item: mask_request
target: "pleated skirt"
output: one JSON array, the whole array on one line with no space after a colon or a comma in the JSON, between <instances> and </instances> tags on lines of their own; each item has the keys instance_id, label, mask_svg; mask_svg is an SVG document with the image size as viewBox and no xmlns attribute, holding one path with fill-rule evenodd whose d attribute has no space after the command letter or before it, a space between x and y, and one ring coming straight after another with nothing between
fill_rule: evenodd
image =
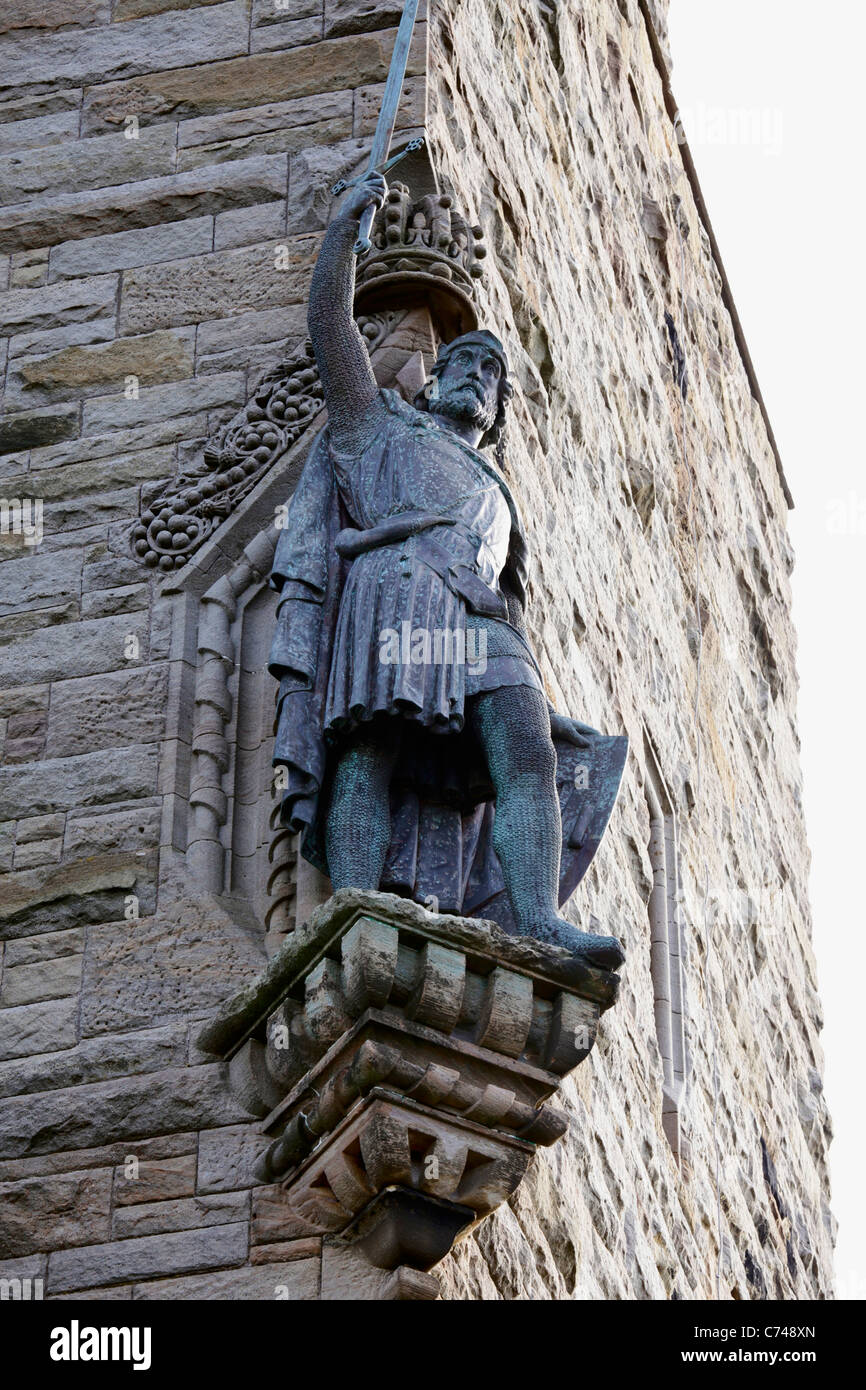
<instances>
[{"instance_id":1,"label":"pleated skirt","mask_svg":"<svg viewBox=\"0 0 866 1390\"><path fill-rule=\"evenodd\" d=\"M466 681L465 647L466 615L464 603L449 590L439 575L411 555L411 542L397 547L383 547L360 555L352 564L341 596L325 709L324 731L332 738L381 714L398 714L436 732L458 732L463 728Z\"/></svg>"}]
</instances>

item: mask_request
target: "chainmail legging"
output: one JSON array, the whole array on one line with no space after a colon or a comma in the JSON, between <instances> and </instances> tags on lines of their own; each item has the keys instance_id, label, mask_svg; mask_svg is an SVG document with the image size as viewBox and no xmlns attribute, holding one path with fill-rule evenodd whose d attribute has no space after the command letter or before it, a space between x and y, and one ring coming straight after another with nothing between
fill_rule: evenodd
<instances>
[{"instance_id":1,"label":"chainmail legging","mask_svg":"<svg viewBox=\"0 0 866 1390\"><path fill-rule=\"evenodd\" d=\"M493 843L502 868L515 919L522 934L538 934L557 919L557 890L561 845L561 822L555 782L556 759L546 702L541 692L529 687L503 687L467 700L467 717L486 754L487 763L496 798ZM339 759L334 778L326 830L326 845L333 886L376 889L380 884L390 840L389 786L401 739L399 718L386 724L362 729Z\"/></svg>"}]
</instances>

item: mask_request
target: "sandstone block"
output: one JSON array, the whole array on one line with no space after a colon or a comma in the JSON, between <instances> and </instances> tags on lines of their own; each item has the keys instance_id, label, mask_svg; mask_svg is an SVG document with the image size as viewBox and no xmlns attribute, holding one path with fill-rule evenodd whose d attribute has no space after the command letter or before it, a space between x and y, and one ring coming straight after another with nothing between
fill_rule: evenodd
<instances>
[{"instance_id":1,"label":"sandstone block","mask_svg":"<svg viewBox=\"0 0 866 1390\"><path fill-rule=\"evenodd\" d=\"M77 405L59 405L9 415L0 422L0 454L14 451L51 445L77 436L79 432L79 413Z\"/></svg>"},{"instance_id":2,"label":"sandstone block","mask_svg":"<svg viewBox=\"0 0 866 1390\"><path fill-rule=\"evenodd\" d=\"M322 36L322 23L319 15L293 20L284 20L281 13L277 16L282 22L255 26L251 31L250 52L255 53L277 49L283 51L297 46L315 44Z\"/></svg>"},{"instance_id":3,"label":"sandstone block","mask_svg":"<svg viewBox=\"0 0 866 1390\"><path fill-rule=\"evenodd\" d=\"M196 1170L196 1153L192 1152L175 1157L159 1159L144 1159L118 1166L114 1173L114 1205L118 1207L165 1201L176 1198L192 1196L195 1190Z\"/></svg>"},{"instance_id":4,"label":"sandstone block","mask_svg":"<svg viewBox=\"0 0 866 1390\"><path fill-rule=\"evenodd\" d=\"M86 140L75 139L64 143L53 142L48 149L18 150L14 155L0 156L0 198L5 206L51 192L55 194L81 191L93 187L104 187L172 173L175 144L174 125L166 124L142 129L137 139L127 139L122 131Z\"/></svg>"},{"instance_id":5,"label":"sandstone block","mask_svg":"<svg viewBox=\"0 0 866 1390\"><path fill-rule=\"evenodd\" d=\"M65 241L51 248L49 266L50 279L56 280L128 268L205 253L212 248L213 219L207 216L167 222L161 225L138 228L92 236L82 240Z\"/></svg>"},{"instance_id":6,"label":"sandstone block","mask_svg":"<svg viewBox=\"0 0 866 1390\"><path fill-rule=\"evenodd\" d=\"M94 29L64 28L50 35L21 36L5 55L1 95L14 94L20 85L54 82L61 85L101 82L109 75L118 79L187 62L198 62L205 51L212 61L246 51L249 22L243 0L231 1L191 12L173 11L120 24L103 25Z\"/></svg>"},{"instance_id":7,"label":"sandstone block","mask_svg":"<svg viewBox=\"0 0 866 1390\"><path fill-rule=\"evenodd\" d=\"M65 853L75 858L87 858L111 852L147 848L158 842L160 822L160 808L158 804L141 804L130 810L109 809L92 815L74 812L67 817Z\"/></svg>"},{"instance_id":8,"label":"sandstone block","mask_svg":"<svg viewBox=\"0 0 866 1390\"><path fill-rule=\"evenodd\" d=\"M255 348L264 343L286 342L292 345L301 341L306 333L306 307L302 303L258 311L252 311L225 319L217 319L198 325L197 350L202 357L230 351L243 347Z\"/></svg>"},{"instance_id":9,"label":"sandstone block","mask_svg":"<svg viewBox=\"0 0 866 1390\"><path fill-rule=\"evenodd\" d=\"M188 329L118 339L110 343L93 346L70 346L44 357L17 357L7 375L7 398L10 408L21 408L33 404L41 405L57 399L76 399L90 390L124 385L128 376L136 377L140 387L187 378L192 375L194 330Z\"/></svg>"},{"instance_id":10,"label":"sandstone block","mask_svg":"<svg viewBox=\"0 0 866 1390\"><path fill-rule=\"evenodd\" d=\"M50 631L40 631L17 642L14 657L4 650L0 655L0 689L18 683L23 669L36 681L52 681L128 668L129 662L124 650L128 634L139 632L143 653L147 651L144 642L145 634L139 618L120 615L112 618L93 619L69 626L65 642L59 642L56 634ZM54 808L46 805L46 813Z\"/></svg>"},{"instance_id":11,"label":"sandstone block","mask_svg":"<svg viewBox=\"0 0 866 1390\"><path fill-rule=\"evenodd\" d=\"M152 795L156 788L157 750L153 745L101 751L68 758L47 760L41 764L38 782L28 767L0 770L0 806L8 818L35 810L49 811L61 807L67 809Z\"/></svg>"},{"instance_id":12,"label":"sandstone block","mask_svg":"<svg viewBox=\"0 0 866 1390\"><path fill-rule=\"evenodd\" d=\"M111 1238L121 1239L225 1225L236 1222L247 1221L250 1198L246 1192L163 1200L151 1200L141 1204L121 1205L115 1210L111 1227Z\"/></svg>"},{"instance_id":13,"label":"sandstone block","mask_svg":"<svg viewBox=\"0 0 866 1390\"><path fill-rule=\"evenodd\" d=\"M81 1010L83 1036L145 1026L155 1018L166 1018L207 1008L224 996L233 978L250 978L261 965L261 947L223 913L217 903L181 904L158 916L140 920L132 926L127 922L107 923L92 928L88 938Z\"/></svg>"},{"instance_id":14,"label":"sandstone block","mask_svg":"<svg viewBox=\"0 0 866 1390\"><path fill-rule=\"evenodd\" d=\"M256 1162L268 1145L268 1138L260 1134L251 1123L208 1130L200 1135L198 1178L198 1191L204 1193L226 1191L255 1186L256 1182L253 1171ZM265 1208L267 1203L263 1201L263 1233L270 1224Z\"/></svg>"},{"instance_id":15,"label":"sandstone block","mask_svg":"<svg viewBox=\"0 0 866 1390\"><path fill-rule=\"evenodd\" d=\"M13 867L17 870L39 865L58 863L62 856L62 837L53 839L17 846L14 854ZM7 739L7 760L14 762L29 761L41 757L44 745L40 738L26 739L27 751L22 746L22 740L17 741L17 755L9 759Z\"/></svg>"},{"instance_id":16,"label":"sandstone block","mask_svg":"<svg viewBox=\"0 0 866 1390\"><path fill-rule=\"evenodd\" d=\"M219 250L266 241L276 241L284 234L286 209L283 203L269 203L248 208L233 210L219 215L214 222L214 250Z\"/></svg>"},{"instance_id":17,"label":"sandstone block","mask_svg":"<svg viewBox=\"0 0 866 1390\"><path fill-rule=\"evenodd\" d=\"M221 1271L214 1273L134 1285L134 1300L176 1300L181 1299L249 1301L253 1300L308 1301L318 1297L320 1261L317 1257L288 1263Z\"/></svg>"},{"instance_id":18,"label":"sandstone block","mask_svg":"<svg viewBox=\"0 0 866 1390\"><path fill-rule=\"evenodd\" d=\"M26 201L0 211L0 252L118 232L186 218L197 218L235 207L286 197L286 162L279 155L235 160L229 167L210 165L167 176L109 188Z\"/></svg>"},{"instance_id":19,"label":"sandstone block","mask_svg":"<svg viewBox=\"0 0 866 1390\"><path fill-rule=\"evenodd\" d=\"M59 324L77 323L103 317L113 309L116 299L117 277L113 275L97 275L34 290L10 290L0 295L0 333L10 336L33 330L55 327Z\"/></svg>"},{"instance_id":20,"label":"sandstone block","mask_svg":"<svg viewBox=\"0 0 866 1390\"><path fill-rule=\"evenodd\" d=\"M5 958L6 966L30 964L54 959L58 957L79 954L83 951L84 941L84 929L78 929L65 932L49 932L42 935L21 940L12 940L7 943Z\"/></svg>"},{"instance_id":21,"label":"sandstone block","mask_svg":"<svg viewBox=\"0 0 866 1390\"><path fill-rule=\"evenodd\" d=\"M7 613L29 607L36 607L59 595L77 595L79 589L83 556L81 551L72 549L48 555L30 553L19 559L6 561L2 569L2 589L0 593L0 613Z\"/></svg>"},{"instance_id":22,"label":"sandstone block","mask_svg":"<svg viewBox=\"0 0 866 1390\"><path fill-rule=\"evenodd\" d=\"M24 1256L37 1252L84 1245L108 1239L110 1232L111 1169L28 1179L14 1183L0 1183L0 1247L11 1256Z\"/></svg>"},{"instance_id":23,"label":"sandstone block","mask_svg":"<svg viewBox=\"0 0 866 1390\"><path fill-rule=\"evenodd\" d=\"M137 399L128 399L124 393L101 396L85 401L83 413L85 433L128 428L140 421L145 424L227 405L240 406L245 400L245 377L239 373L224 373L202 379L195 378L162 386L141 389Z\"/></svg>"},{"instance_id":24,"label":"sandstone block","mask_svg":"<svg viewBox=\"0 0 866 1390\"><path fill-rule=\"evenodd\" d=\"M2 987L0 991L0 1008L11 1008L48 1000L65 998L78 992L81 977L82 957L78 955L69 955L54 959L8 967L4 970Z\"/></svg>"},{"instance_id":25,"label":"sandstone block","mask_svg":"<svg viewBox=\"0 0 866 1390\"><path fill-rule=\"evenodd\" d=\"M274 243L268 242L252 247L216 252L209 256L163 264L125 273L121 302L121 332L132 333L184 323L216 319L230 305L233 316L244 312L271 309L276 305L300 303L304 297L318 247L318 238L304 236ZM286 245L285 268L277 268L277 245Z\"/></svg>"},{"instance_id":26,"label":"sandstone block","mask_svg":"<svg viewBox=\"0 0 866 1390\"><path fill-rule=\"evenodd\" d=\"M77 998L59 999L27 1005L19 1008L0 1009L0 1061L38 1053L46 1053L75 1045L77 1034Z\"/></svg>"},{"instance_id":27,"label":"sandstone block","mask_svg":"<svg viewBox=\"0 0 866 1390\"><path fill-rule=\"evenodd\" d=\"M150 589L147 583L122 586L115 589L101 591L97 593L83 595L81 603L81 617L86 618L109 616L116 614L141 611L148 608L150 596Z\"/></svg>"},{"instance_id":28,"label":"sandstone block","mask_svg":"<svg viewBox=\"0 0 866 1390\"><path fill-rule=\"evenodd\" d=\"M87 132L121 126L132 105L145 118L199 116L335 91L342 91L359 85L386 81L396 31L392 29L366 35L332 39L282 52L257 54L199 66L177 67L170 71L148 73L130 81L116 81L93 86L86 95L83 120ZM409 76L425 71L426 26L416 26L408 67Z\"/></svg>"},{"instance_id":29,"label":"sandstone block","mask_svg":"<svg viewBox=\"0 0 866 1390\"><path fill-rule=\"evenodd\" d=\"M68 1089L6 1099L0 1102L0 1157L13 1159L77 1148L89 1148L117 1141L129 1141L174 1131L237 1122L239 1108L227 1093L218 1067L205 1065L113 1079Z\"/></svg>"},{"instance_id":30,"label":"sandstone block","mask_svg":"<svg viewBox=\"0 0 866 1390\"><path fill-rule=\"evenodd\" d=\"M56 1251L49 1256L47 1291L53 1293L152 1277L242 1264L247 1255L247 1228L245 1222L165 1235L135 1238L78 1249Z\"/></svg>"},{"instance_id":31,"label":"sandstone block","mask_svg":"<svg viewBox=\"0 0 866 1390\"><path fill-rule=\"evenodd\" d=\"M334 200L330 190L337 179L354 175L368 154L369 142L365 140L347 139L333 145L305 149L290 157L290 191L288 221L288 231L292 234L323 230L328 224Z\"/></svg>"},{"instance_id":32,"label":"sandstone block","mask_svg":"<svg viewBox=\"0 0 866 1390\"><path fill-rule=\"evenodd\" d=\"M77 108L56 111L29 119L8 121L0 125L0 152L14 151L47 145L56 140L68 140L78 135L80 117Z\"/></svg>"},{"instance_id":33,"label":"sandstone block","mask_svg":"<svg viewBox=\"0 0 866 1390\"><path fill-rule=\"evenodd\" d=\"M338 121L352 121L353 94L350 89L284 101L274 101L258 107L229 110L219 114L182 121L178 128L178 147L181 151L193 147L237 140L278 130L296 132L300 139L305 128ZM313 144L315 139L303 142Z\"/></svg>"},{"instance_id":34,"label":"sandstone block","mask_svg":"<svg viewBox=\"0 0 866 1390\"><path fill-rule=\"evenodd\" d=\"M376 0L325 0L324 11L324 32L326 38L374 31L385 27L398 25L403 10L399 0L385 0L384 5ZM419 19L425 18L419 11Z\"/></svg>"},{"instance_id":35,"label":"sandstone block","mask_svg":"<svg viewBox=\"0 0 866 1390\"><path fill-rule=\"evenodd\" d=\"M26 1060L12 1060L0 1065L0 1095L9 1096L59 1090L132 1074L137 1075L183 1064L185 1060L185 1030L181 1024L120 1037L91 1039L63 1051L49 1053Z\"/></svg>"},{"instance_id":36,"label":"sandstone block","mask_svg":"<svg viewBox=\"0 0 866 1390\"><path fill-rule=\"evenodd\" d=\"M84 26L109 23L111 16L110 0L7 0L0 21L0 34L16 32L31 29L52 29L70 25Z\"/></svg>"}]
</instances>

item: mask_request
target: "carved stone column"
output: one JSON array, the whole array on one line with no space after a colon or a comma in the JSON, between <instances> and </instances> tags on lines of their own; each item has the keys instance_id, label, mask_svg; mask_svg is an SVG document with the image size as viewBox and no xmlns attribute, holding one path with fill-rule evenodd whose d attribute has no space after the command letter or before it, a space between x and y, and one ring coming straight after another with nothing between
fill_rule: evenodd
<instances>
[{"instance_id":1,"label":"carved stone column","mask_svg":"<svg viewBox=\"0 0 866 1390\"><path fill-rule=\"evenodd\" d=\"M435 1297L408 1272L430 1270L460 1238L517 1190L538 1145L551 1145L566 1131L564 1112L548 1104L560 1081L591 1051L601 1013L615 1001L618 977L579 962L560 948L506 935L490 922L435 914L396 895L345 890L335 895L286 941L259 979L228 1001L199 1036L199 1046L225 1060L232 1090L273 1139L254 1176L264 1182L281 1181L296 1214L377 1270L403 1270L395 1297Z\"/></svg>"}]
</instances>

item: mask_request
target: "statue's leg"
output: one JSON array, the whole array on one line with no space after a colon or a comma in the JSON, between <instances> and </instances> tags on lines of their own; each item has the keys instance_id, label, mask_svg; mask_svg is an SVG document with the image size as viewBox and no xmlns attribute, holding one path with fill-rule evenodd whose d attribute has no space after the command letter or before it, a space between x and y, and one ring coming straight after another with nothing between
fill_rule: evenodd
<instances>
[{"instance_id":1,"label":"statue's leg","mask_svg":"<svg viewBox=\"0 0 866 1390\"><path fill-rule=\"evenodd\" d=\"M556 785L556 753L551 739L549 715L543 694L535 688L514 686L485 692L467 702L468 717L483 747L495 793L494 848L501 865L509 899L520 933L561 945L608 969L617 969L625 958L617 938L582 933L558 916L558 883L561 849L561 817Z\"/></svg>"},{"instance_id":2,"label":"statue's leg","mask_svg":"<svg viewBox=\"0 0 866 1390\"><path fill-rule=\"evenodd\" d=\"M393 719L384 725L376 723L361 728L339 755L333 779L326 825L326 847L331 880L335 890L348 887L375 890L379 888L391 836L390 805L389 793L391 777L399 749L401 728L399 720Z\"/></svg>"}]
</instances>

